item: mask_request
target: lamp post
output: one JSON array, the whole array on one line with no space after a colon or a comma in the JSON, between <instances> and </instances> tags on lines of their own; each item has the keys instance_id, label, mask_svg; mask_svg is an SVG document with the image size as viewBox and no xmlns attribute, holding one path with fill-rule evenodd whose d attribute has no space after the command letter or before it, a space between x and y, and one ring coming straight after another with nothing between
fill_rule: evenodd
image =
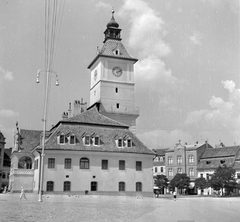
<instances>
[{"instance_id":1,"label":"lamp post","mask_svg":"<svg viewBox=\"0 0 240 222\"><path fill-rule=\"evenodd\" d=\"M38 201L40 202L44 201L42 200L43 184L43 180L44 162L44 153L45 147L46 129L47 117L48 99L49 95L50 79L50 74L55 74L56 76L56 81L55 85L57 86L59 85L58 80L58 76L56 72L52 70L48 69L46 70L38 70L37 74L37 78L36 83L40 83L40 74L42 73L46 73L46 84L45 95L44 108L43 127L42 145L41 162L41 166L40 179L39 184L40 182L39 193L39 197Z\"/></svg>"}]
</instances>

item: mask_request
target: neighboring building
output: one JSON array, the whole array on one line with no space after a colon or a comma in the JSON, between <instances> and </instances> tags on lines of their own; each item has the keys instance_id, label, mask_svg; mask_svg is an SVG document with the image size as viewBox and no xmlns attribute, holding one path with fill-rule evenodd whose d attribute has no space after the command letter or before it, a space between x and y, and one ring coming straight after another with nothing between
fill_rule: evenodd
<instances>
[{"instance_id":1,"label":"neighboring building","mask_svg":"<svg viewBox=\"0 0 240 222\"><path fill-rule=\"evenodd\" d=\"M160 175L165 175L165 150L167 149L153 149L154 153L155 151L155 156L153 160L153 181L155 177L155 176ZM165 194L169 192L169 190L167 189L160 189L154 185L153 190L154 188L154 191L155 195L158 190L159 194Z\"/></svg>"},{"instance_id":2,"label":"neighboring building","mask_svg":"<svg viewBox=\"0 0 240 222\"><path fill-rule=\"evenodd\" d=\"M138 112L135 106L134 76L133 65L137 60L130 56L121 42L120 30L112 14L112 18L106 27L104 45L95 58L88 67L91 71L90 106L86 111L86 103L75 100L73 114L70 105L68 112L64 112L61 120L47 132L45 145L45 149L43 179L43 188L44 192L52 192L57 193L68 192L81 193L87 191L101 194L128 195L148 195L152 196L153 188L152 168L153 164L152 160L155 155L153 151L149 150L134 134ZM11 165L10 182L12 192L19 191L21 186L24 186L27 191L39 192L39 183L42 145L41 142L42 135L41 131L19 129L17 124L14 140L15 140L11 158Z\"/></svg>"},{"instance_id":3,"label":"neighboring building","mask_svg":"<svg viewBox=\"0 0 240 222\"><path fill-rule=\"evenodd\" d=\"M153 149L153 150L156 154L155 158L153 160L153 176L160 175L166 175L165 172L165 150L168 150L166 149Z\"/></svg>"},{"instance_id":4,"label":"neighboring building","mask_svg":"<svg viewBox=\"0 0 240 222\"><path fill-rule=\"evenodd\" d=\"M90 106L97 105L99 112L108 117L124 124L129 125L131 130L135 133L136 129L136 120L139 115L139 111L135 104L135 92L134 69L134 65L138 60L129 55L129 54L121 41L121 29L118 29L119 25L114 18L114 12L113 10L111 21L107 24L107 28L104 33L105 36L102 48L97 51L97 55L89 65L88 68L91 72L90 104Z\"/></svg>"},{"instance_id":5,"label":"neighboring building","mask_svg":"<svg viewBox=\"0 0 240 222\"><path fill-rule=\"evenodd\" d=\"M4 149L4 159L3 163L2 178L2 188L7 187L8 189L9 183L10 168L11 164L11 148L7 149Z\"/></svg>"},{"instance_id":6,"label":"neighboring building","mask_svg":"<svg viewBox=\"0 0 240 222\"><path fill-rule=\"evenodd\" d=\"M2 189L2 185L3 187L2 182L3 169L4 157L4 152L5 142L5 138L0 130L0 189Z\"/></svg>"},{"instance_id":7,"label":"neighboring building","mask_svg":"<svg viewBox=\"0 0 240 222\"><path fill-rule=\"evenodd\" d=\"M202 156L201 157L197 167L198 173L198 177L203 177L207 180L211 178L211 176L218 167L224 164L228 167L231 167L236 170L236 176L239 181L240 177L240 150L240 146L232 146L230 147L226 147L210 149L206 149ZM212 195L214 191L213 190L212 188L208 188L203 190L198 190L198 194L211 195ZM236 190L232 190L232 192L236 192Z\"/></svg>"},{"instance_id":8,"label":"neighboring building","mask_svg":"<svg viewBox=\"0 0 240 222\"><path fill-rule=\"evenodd\" d=\"M197 193L197 189L196 189L194 181L198 176L197 168L200 158L207 148L208 149L213 147L206 142L206 143L199 144L197 141L196 144L190 145L184 144L186 145L182 145L180 141L175 146L166 150L165 151L166 173L167 178L170 180L178 173L186 173L188 177L189 176L191 181L188 193L191 194Z\"/></svg>"}]
</instances>

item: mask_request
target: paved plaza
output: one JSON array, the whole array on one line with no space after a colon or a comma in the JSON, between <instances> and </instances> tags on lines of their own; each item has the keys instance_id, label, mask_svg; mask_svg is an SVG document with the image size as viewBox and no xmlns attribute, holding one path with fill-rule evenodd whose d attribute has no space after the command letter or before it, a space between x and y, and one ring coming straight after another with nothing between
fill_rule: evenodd
<instances>
[{"instance_id":1,"label":"paved plaza","mask_svg":"<svg viewBox=\"0 0 240 222\"><path fill-rule=\"evenodd\" d=\"M194 196L178 197L176 202L170 197L159 198L111 196L94 196L88 195L84 196L76 195L71 196L63 195L45 195L42 202L38 202L38 196L35 194L27 194L27 201L23 200L19 202L19 194L0 194L0 222L12 222L19 221L23 222L50 221L82 221L87 222L91 221L110 222L129 222L133 221L142 222L160 222L158 221L167 222L233 222L240 221L240 213L239 209L240 203L240 198L232 197L225 198L221 197L200 197Z\"/></svg>"}]
</instances>

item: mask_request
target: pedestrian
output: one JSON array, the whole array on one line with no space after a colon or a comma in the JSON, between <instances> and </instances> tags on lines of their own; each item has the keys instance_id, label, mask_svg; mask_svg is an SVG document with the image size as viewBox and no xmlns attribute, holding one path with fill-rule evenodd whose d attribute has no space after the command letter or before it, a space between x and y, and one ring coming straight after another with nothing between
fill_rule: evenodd
<instances>
[{"instance_id":1,"label":"pedestrian","mask_svg":"<svg viewBox=\"0 0 240 222\"><path fill-rule=\"evenodd\" d=\"M21 201L24 196L25 201L26 200L27 200L24 189L24 187L21 187L20 200Z\"/></svg>"},{"instance_id":2,"label":"pedestrian","mask_svg":"<svg viewBox=\"0 0 240 222\"><path fill-rule=\"evenodd\" d=\"M5 185L3 193L6 194L7 190L7 187Z\"/></svg>"},{"instance_id":3,"label":"pedestrian","mask_svg":"<svg viewBox=\"0 0 240 222\"><path fill-rule=\"evenodd\" d=\"M173 192L174 201L176 201L176 191Z\"/></svg>"}]
</instances>

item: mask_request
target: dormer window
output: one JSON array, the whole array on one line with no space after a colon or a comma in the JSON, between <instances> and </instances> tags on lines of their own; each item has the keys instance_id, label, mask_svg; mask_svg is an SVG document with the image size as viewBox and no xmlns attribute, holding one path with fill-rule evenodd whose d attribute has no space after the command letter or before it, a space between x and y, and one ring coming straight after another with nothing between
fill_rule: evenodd
<instances>
[{"instance_id":1,"label":"dormer window","mask_svg":"<svg viewBox=\"0 0 240 222\"><path fill-rule=\"evenodd\" d=\"M123 140L122 139L118 139L118 147L123 147Z\"/></svg>"},{"instance_id":2,"label":"dormer window","mask_svg":"<svg viewBox=\"0 0 240 222\"><path fill-rule=\"evenodd\" d=\"M85 136L84 139L84 145L89 146L90 144L90 136Z\"/></svg>"},{"instance_id":3,"label":"dormer window","mask_svg":"<svg viewBox=\"0 0 240 222\"><path fill-rule=\"evenodd\" d=\"M61 134L59 137L59 144L65 144L67 139L66 138L64 134Z\"/></svg>"},{"instance_id":4,"label":"dormer window","mask_svg":"<svg viewBox=\"0 0 240 222\"><path fill-rule=\"evenodd\" d=\"M127 147L132 147L132 140L131 139L127 139Z\"/></svg>"},{"instance_id":5,"label":"dormer window","mask_svg":"<svg viewBox=\"0 0 240 222\"><path fill-rule=\"evenodd\" d=\"M76 142L76 140L75 135L70 135L70 144L75 144Z\"/></svg>"},{"instance_id":6,"label":"dormer window","mask_svg":"<svg viewBox=\"0 0 240 222\"><path fill-rule=\"evenodd\" d=\"M119 49L116 49L115 51L115 55L119 55L120 53L119 54Z\"/></svg>"},{"instance_id":7,"label":"dormer window","mask_svg":"<svg viewBox=\"0 0 240 222\"><path fill-rule=\"evenodd\" d=\"M100 140L99 136L95 136L94 139L94 145L97 145L95 146L100 145Z\"/></svg>"},{"instance_id":8,"label":"dormer window","mask_svg":"<svg viewBox=\"0 0 240 222\"><path fill-rule=\"evenodd\" d=\"M225 163L225 160L220 160L220 163L223 164Z\"/></svg>"},{"instance_id":9,"label":"dormer window","mask_svg":"<svg viewBox=\"0 0 240 222\"><path fill-rule=\"evenodd\" d=\"M211 161L206 161L206 163L207 165L211 163Z\"/></svg>"}]
</instances>

